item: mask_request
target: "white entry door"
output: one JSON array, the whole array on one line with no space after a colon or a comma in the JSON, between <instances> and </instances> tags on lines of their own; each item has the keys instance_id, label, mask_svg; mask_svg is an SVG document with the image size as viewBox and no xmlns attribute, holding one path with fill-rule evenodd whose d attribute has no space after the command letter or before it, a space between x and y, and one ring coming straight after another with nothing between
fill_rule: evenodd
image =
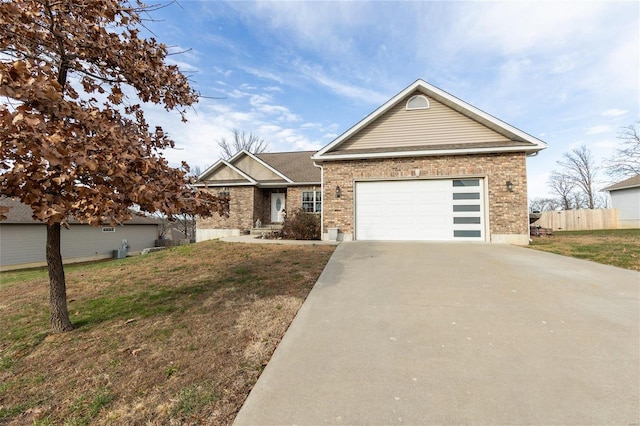
<instances>
[{"instance_id":1,"label":"white entry door","mask_svg":"<svg viewBox=\"0 0 640 426\"><path fill-rule=\"evenodd\" d=\"M285 193L271 193L271 223L280 223L284 221L285 199Z\"/></svg>"}]
</instances>

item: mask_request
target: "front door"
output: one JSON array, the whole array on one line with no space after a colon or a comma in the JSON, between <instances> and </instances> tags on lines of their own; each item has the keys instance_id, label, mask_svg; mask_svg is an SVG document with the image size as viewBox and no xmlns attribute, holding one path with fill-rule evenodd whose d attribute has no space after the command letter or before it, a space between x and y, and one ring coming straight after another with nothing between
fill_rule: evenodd
<instances>
[{"instance_id":1,"label":"front door","mask_svg":"<svg viewBox=\"0 0 640 426\"><path fill-rule=\"evenodd\" d=\"M284 221L285 201L285 193L271 193L271 223L280 223Z\"/></svg>"}]
</instances>

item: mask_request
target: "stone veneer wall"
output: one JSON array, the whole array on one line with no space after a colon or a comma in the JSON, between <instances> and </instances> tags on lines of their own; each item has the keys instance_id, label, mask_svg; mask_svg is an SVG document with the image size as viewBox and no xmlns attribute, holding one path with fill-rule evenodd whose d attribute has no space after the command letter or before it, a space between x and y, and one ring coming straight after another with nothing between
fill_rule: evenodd
<instances>
[{"instance_id":1,"label":"stone veneer wall","mask_svg":"<svg viewBox=\"0 0 640 426\"><path fill-rule=\"evenodd\" d=\"M466 176L486 177L485 184L488 188L488 203L489 233L491 241L528 244L528 207L526 173L526 157L524 153L502 153L500 154L486 154L408 158L329 161L324 163L323 230L338 227L342 233L353 236L354 230L354 181L359 180L386 179L446 178ZM340 199L335 197L335 186L340 186L342 194ZM513 182L513 192L507 192L506 181Z\"/></svg>"}]
</instances>

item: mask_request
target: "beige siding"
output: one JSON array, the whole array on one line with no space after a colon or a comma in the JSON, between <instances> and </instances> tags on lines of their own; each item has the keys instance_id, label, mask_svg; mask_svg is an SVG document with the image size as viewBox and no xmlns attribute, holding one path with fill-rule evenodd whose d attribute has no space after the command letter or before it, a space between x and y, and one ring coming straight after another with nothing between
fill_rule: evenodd
<instances>
[{"instance_id":1,"label":"beige siding","mask_svg":"<svg viewBox=\"0 0 640 426\"><path fill-rule=\"evenodd\" d=\"M259 163L253 159L245 155L236 161L233 165L254 179L260 181L284 181L281 177L266 167Z\"/></svg>"},{"instance_id":2,"label":"beige siding","mask_svg":"<svg viewBox=\"0 0 640 426\"><path fill-rule=\"evenodd\" d=\"M405 106L407 100L418 92L410 95L376 120L344 143L340 145L339 150L350 150L392 148L404 148L414 146L428 146L446 144L477 143L488 142L509 142L509 139L433 99L429 98L430 108L406 111Z\"/></svg>"},{"instance_id":3,"label":"beige siding","mask_svg":"<svg viewBox=\"0 0 640 426\"><path fill-rule=\"evenodd\" d=\"M224 165L206 179L208 181L215 181L236 180L246 180L246 178L237 172L225 165Z\"/></svg>"}]
</instances>

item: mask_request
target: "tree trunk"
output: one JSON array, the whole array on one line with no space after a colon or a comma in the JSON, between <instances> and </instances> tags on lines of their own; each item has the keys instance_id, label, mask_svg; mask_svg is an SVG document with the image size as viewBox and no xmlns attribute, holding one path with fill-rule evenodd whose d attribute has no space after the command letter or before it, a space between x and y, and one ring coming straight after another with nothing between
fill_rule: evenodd
<instances>
[{"instance_id":1,"label":"tree trunk","mask_svg":"<svg viewBox=\"0 0 640 426\"><path fill-rule=\"evenodd\" d=\"M62 260L60 244L61 228L60 222L55 224L47 225L47 232L46 255L50 284L50 321L53 333L57 333L70 331L74 328L70 321L67 307L66 288L66 283Z\"/></svg>"}]
</instances>

